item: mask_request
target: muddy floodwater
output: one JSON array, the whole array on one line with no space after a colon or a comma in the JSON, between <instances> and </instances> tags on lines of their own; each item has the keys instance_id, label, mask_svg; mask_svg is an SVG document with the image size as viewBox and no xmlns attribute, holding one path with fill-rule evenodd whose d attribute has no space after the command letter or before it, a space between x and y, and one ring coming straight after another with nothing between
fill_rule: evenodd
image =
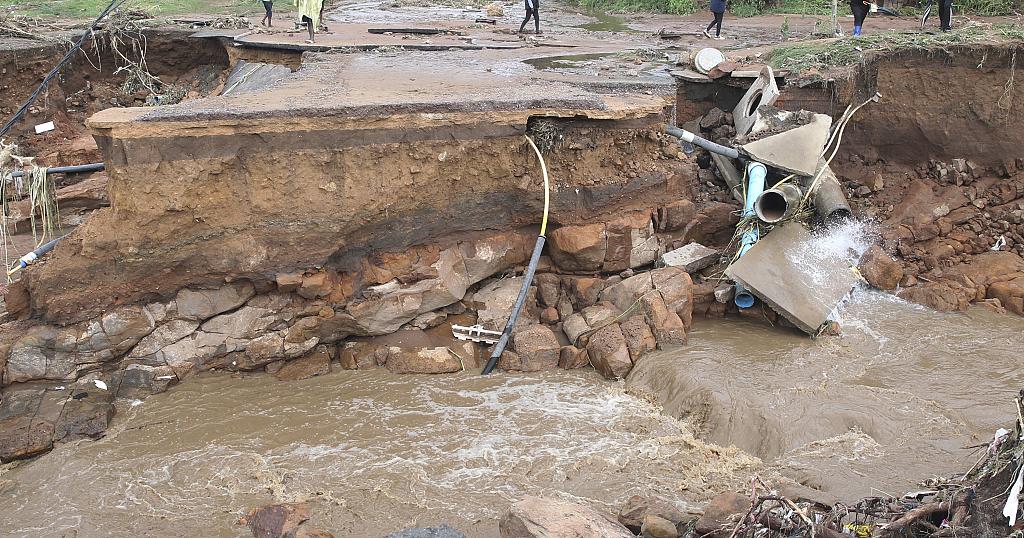
<instances>
[{"instance_id":1,"label":"muddy floodwater","mask_svg":"<svg viewBox=\"0 0 1024 538\"><path fill-rule=\"evenodd\" d=\"M695 504L724 489L738 486L755 474L778 477L777 472L833 494L870 495L876 490L908 490L927 476L967 469L978 454L962 447L983 440L1010 418L1011 398L1024 382L1018 357L1024 320L977 309L965 314L938 314L873 291L858 290L842 312L843 336L812 341L798 334L743 320L703 321L696 326L687 349L645 357L664 372L682 372L691 379L678 390L693 390L692 405L706 406L705 422L663 416L660 408L589 371L507 375L395 376L385 371L341 372L289 384L261 375L238 379L223 374L198 378L134 406L126 405L106 439L63 446L30 463L8 467L0 477L0 529L11 536L58 536L75 529L79 536L195 535L246 536L248 531L234 523L248 508L274 501L314 499L314 521L339 536L379 536L401 528L447 522L471 536L494 536L497 519L512 500L527 494L551 495L612 510L631 494L655 493ZM736 449L721 450L693 438L691 428L715 428L701 433L722 443L734 443L765 458L764 464ZM666 410L678 413L680 402L670 402Z\"/></svg>"}]
</instances>

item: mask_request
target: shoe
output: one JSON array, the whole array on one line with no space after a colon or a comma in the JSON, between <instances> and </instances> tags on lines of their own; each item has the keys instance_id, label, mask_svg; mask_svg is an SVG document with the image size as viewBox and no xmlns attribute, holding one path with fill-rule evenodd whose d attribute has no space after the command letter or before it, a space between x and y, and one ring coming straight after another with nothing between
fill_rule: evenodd
<instances>
[{"instance_id":1,"label":"shoe","mask_svg":"<svg viewBox=\"0 0 1024 538\"><path fill-rule=\"evenodd\" d=\"M726 38L720 35L718 35L712 38L715 40L725 40Z\"/></svg>"},{"instance_id":2,"label":"shoe","mask_svg":"<svg viewBox=\"0 0 1024 538\"><path fill-rule=\"evenodd\" d=\"M702 33L705 38L711 39L712 37L708 31L706 29L702 31Z\"/></svg>"}]
</instances>

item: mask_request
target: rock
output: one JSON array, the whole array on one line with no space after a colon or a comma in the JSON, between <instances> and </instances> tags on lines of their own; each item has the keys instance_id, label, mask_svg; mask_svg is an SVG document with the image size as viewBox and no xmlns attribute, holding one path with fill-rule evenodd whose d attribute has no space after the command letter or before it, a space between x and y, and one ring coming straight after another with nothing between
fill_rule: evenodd
<instances>
[{"instance_id":1,"label":"rock","mask_svg":"<svg viewBox=\"0 0 1024 538\"><path fill-rule=\"evenodd\" d=\"M685 238L689 241L693 242L713 244L724 243L732 234L739 219L737 212L738 205L720 202L709 202L703 206L690 223L687 224Z\"/></svg>"},{"instance_id":2,"label":"rock","mask_svg":"<svg viewBox=\"0 0 1024 538\"><path fill-rule=\"evenodd\" d=\"M409 322L410 326L420 329L429 329L441 325L447 318L447 314L442 311L431 311L419 315Z\"/></svg>"},{"instance_id":3,"label":"rock","mask_svg":"<svg viewBox=\"0 0 1024 538\"><path fill-rule=\"evenodd\" d=\"M55 425L53 436L54 442L69 441L82 438L99 438L104 434L115 413L115 409L113 403L115 394L113 390L104 390L99 388L92 382L80 382L68 388L71 394L65 402L59 419Z\"/></svg>"},{"instance_id":4,"label":"rock","mask_svg":"<svg viewBox=\"0 0 1024 538\"><path fill-rule=\"evenodd\" d=\"M275 280L279 292L288 293L296 291L302 284L304 275L300 272L295 272L291 273L279 273L275 276Z\"/></svg>"},{"instance_id":5,"label":"rock","mask_svg":"<svg viewBox=\"0 0 1024 538\"><path fill-rule=\"evenodd\" d=\"M876 173L870 178L869 178L866 186L870 188L874 192L878 192L884 189L884 179L880 173Z\"/></svg>"},{"instance_id":6,"label":"rock","mask_svg":"<svg viewBox=\"0 0 1024 538\"><path fill-rule=\"evenodd\" d=\"M684 246L665 253L661 256L660 261L662 265L672 267L678 267L688 273L694 273L702 270L712 265L718 261L719 255L718 251L704 246L698 243L693 242Z\"/></svg>"},{"instance_id":7,"label":"rock","mask_svg":"<svg viewBox=\"0 0 1024 538\"><path fill-rule=\"evenodd\" d=\"M901 264L889 255L879 246L874 245L865 252L860 261L859 268L861 274L869 284L876 288L884 290L895 290L903 277L903 268Z\"/></svg>"},{"instance_id":8,"label":"rock","mask_svg":"<svg viewBox=\"0 0 1024 538\"><path fill-rule=\"evenodd\" d=\"M138 342L128 355L129 358L137 358L146 357L154 354L171 344L175 343L193 333L199 326L199 322L190 320L179 320L175 319L157 327L148 335Z\"/></svg>"},{"instance_id":9,"label":"rock","mask_svg":"<svg viewBox=\"0 0 1024 538\"><path fill-rule=\"evenodd\" d=\"M548 307L554 307L557 303L559 297L560 287L560 280L559 276L553 273L544 273L542 274L537 274L534 279L534 284L537 288L539 303Z\"/></svg>"},{"instance_id":10,"label":"rock","mask_svg":"<svg viewBox=\"0 0 1024 538\"><path fill-rule=\"evenodd\" d=\"M678 538L680 535L675 525L670 521L656 515L647 514L643 519L642 534L643 538Z\"/></svg>"},{"instance_id":11,"label":"rock","mask_svg":"<svg viewBox=\"0 0 1024 538\"><path fill-rule=\"evenodd\" d=\"M603 301L592 306L583 309L581 314L589 327L593 328L597 328L615 320L622 312L622 311L610 303Z\"/></svg>"},{"instance_id":12,"label":"rock","mask_svg":"<svg viewBox=\"0 0 1024 538\"><path fill-rule=\"evenodd\" d=\"M641 533L645 516L653 515L671 522L674 526L679 523L689 521L693 517L685 514L674 506L666 501L634 495L628 499L620 510L617 519L622 524L635 533Z\"/></svg>"},{"instance_id":13,"label":"rock","mask_svg":"<svg viewBox=\"0 0 1024 538\"><path fill-rule=\"evenodd\" d=\"M607 249L603 267L603 271L608 272L620 271L649 264L656 260L660 249L660 243L654 233L654 228L650 212L633 212L606 223L606 231Z\"/></svg>"},{"instance_id":14,"label":"rock","mask_svg":"<svg viewBox=\"0 0 1024 538\"><path fill-rule=\"evenodd\" d=\"M560 345L554 333L549 327L542 325L535 325L521 330L513 335L514 350L520 357L522 371L537 371L555 368L558 364Z\"/></svg>"},{"instance_id":15,"label":"rock","mask_svg":"<svg viewBox=\"0 0 1024 538\"><path fill-rule=\"evenodd\" d=\"M318 272L311 275L307 275L303 277L302 282L297 291L300 296L307 299L313 299L330 295L333 285L331 275L325 272Z\"/></svg>"},{"instance_id":16,"label":"rock","mask_svg":"<svg viewBox=\"0 0 1024 538\"><path fill-rule=\"evenodd\" d=\"M501 279L485 284L473 296L473 302L480 305L477 309L477 323L483 325L487 329L499 331L503 330L513 307L517 299L523 280L521 276L512 278ZM524 327L538 322L528 313L536 309L536 293L528 293L527 298L516 324L516 330L520 330Z\"/></svg>"},{"instance_id":17,"label":"rock","mask_svg":"<svg viewBox=\"0 0 1024 538\"><path fill-rule=\"evenodd\" d=\"M697 213L695 204L691 201L687 199L680 199L669 204L659 209L658 216L658 227L659 231L676 231L682 229L693 220Z\"/></svg>"},{"instance_id":18,"label":"rock","mask_svg":"<svg viewBox=\"0 0 1024 538\"><path fill-rule=\"evenodd\" d=\"M239 307L255 294L253 284L247 281L227 285L217 289L183 289L178 292L175 301L178 317L182 319L193 320L206 320L216 315Z\"/></svg>"},{"instance_id":19,"label":"rock","mask_svg":"<svg viewBox=\"0 0 1024 538\"><path fill-rule=\"evenodd\" d=\"M657 348L657 341L654 336L643 315L635 315L620 323L620 327L625 339L626 345L632 362L636 363L644 354Z\"/></svg>"},{"instance_id":20,"label":"rock","mask_svg":"<svg viewBox=\"0 0 1024 538\"><path fill-rule=\"evenodd\" d=\"M569 289L571 298L577 310L581 310L586 307L594 305L598 301L600 293L607 284L601 279L592 277L577 277L571 279Z\"/></svg>"},{"instance_id":21,"label":"rock","mask_svg":"<svg viewBox=\"0 0 1024 538\"><path fill-rule=\"evenodd\" d=\"M564 369L572 369L581 368L589 364L589 358L586 349L581 349L571 345L560 348L558 366Z\"/></svg>"},{"instance_id":22,"label":"rock","mask_svg":"<svg viewBox=\"0 0 1024 538\"><path fill-rule=\"evenodd\" d=\"M551 325L556 323L559 319L559 315L558 310L554 307L548 307L541 311L540 315L540 319L541 323Z\"/></svg>"},{"instance_id":23,"label":"rock","mask_svg":"<svg viewBox=\"0 0 1024 538\"><path fill-rule=\"evenodd\" d=\"M581 335L591 330L592 327L587 323L582 313L574 313L564 320L562 325L562 329L571 343L576 343Z\"/></svg>"},{"instance_id":24,"label":"rock","mask_svg":"<svg viewBox=\"0 0 1024 538\"><path fill-rule=\"evenodd\" d=\"M695 529L697 534L711 538L725 538L729 536L736 522L749 510L751 503L748 497L737 493L727 492L715 496L707 505L702 516L698 519Z\"/></svg>"},{"instance_id":25,"label":"rock","mask_svg":"<svg viewBox=\"0 0 1024 538\"><path fill-rule=\"evenodd\" d=\"M425 374L448 373L458 372L462 370L461 362L446 347L439 347L414 350L409 350L396 347L389 347L386 364L388 369L394 373L408 373Z\"/></svg>"},{"instance_id":26,"label":"rock","mask_svg":"<svg viewBox=\"0 0 1024 538\"><path fill-rule=\"evenodd\" d=\"M990 299L997 299L1003 308L1018 315L1024 316L1024 277L1011 280L993 283L988 286L986 297Z\"/></svg>"},{"instance_id":27,"label":"rock","mask_svg":"<svg viewBox=\"0 0 1024 538\"><path fill-rule=\"evenodd\" d=\"M670 310L660 294L650 294L643 297L641 304L646 319L653 332L659 347L679 345L685 344L687 340L686 326L682 319L674 312Z\"/></svg>"},{"instance_id":28,"label":"rock","mask_svg":"<svg viewBox=\"0 0 1024 538\"><path fill-rule=\"evenodd\" d=\"M164 392L172 385L177 383L178 379L171 368L166 366L152 366L141 364L128 364L114 376L114 384L117 388L116 398L143 399L150 395Z\"/></svg>"},{"instance_id":29,"label":"rock","mask_svg":"<svg viewBox=\"0 0 1024 538\"><path fill-rule=\"evenodd\" d=\"M499 535L503 538L633 538L633 534L616 522L611 521L595 510L589 507L552 499L528 496L522 500L514 503L499 522Z\"/></svg>"},{"instance_id":30,"label":"rock","mask_svg":"<svg viewBox=\"0 0 1024 538\"><path fill-rule=\"evenodd\" d=\"M264 506L250 510L240 523L248 526L255 538L282 538L294 536L302 524L309 519L311 510L308 503L284 503Z\"/></svg>"},{"instance_id":31,"label":"rock","mask_svg":"<svg viewBox=\"0 0 1024 538\"><path fill-rule=\"evenodd\" d=\"M54 423L59 416L60 410L45 417L38 416L38 412L44 408L43 402L49 392L41 388L8 388L4 391L0 400L0 462L4 463L17 459L30 457L52 449L52 438ZM58 398L67 399L66 391L48 391L55 393Z\"/></svg>"},{"instance_id":32,"label":"rock","mask_svg":"<svg viewBox=\"0 0 1024 538\"><path fill-rule=\"evenodd\" d=\"M655 289L659 292L669 310L675 312L682 322L688 331L692 323L692 319L694 288L692 279L689 274L679 268L665 267L651 271L652 282Z\"/></svg>"},{"instance_id":33,"label":"rock","mask_svg":"<svg viewBox=\"0 0 1024 538\"><path fill-rule=\"evenodd\" d=\"M587 351L590 361L594 368L606 378L613 380L623 378L629 373L633 366L623 333L618 324L611 324L597 331L591 335L587 347Z\"/></svg>"},{"instance_id":34,"label":"rock","mask_svg":"<svg viewBox=\"0 0 1024 538\"><path fill-rule=\"evenodd\" d=\"M376 359L376 351L384 346L377 345L366 341L350 341L343 344L339 350L339 361L343 369L351 370L360 369L368 369L377 367L378 363Z\"/></svg>"},{"instance_id":35,"label":"rock","mask_svg":"<svg viewBox=\"0 0 1024 538\"><path fill-rule=\"evenodd\" d=\"M505 270L517 264L525 263L530 257L534 243L535 236L513 231L499 234L474 241L466 241L459 244L461 255L469 282L474 284Z\"/></svg>"},{"instance_id":36,"label":"rock","mask_svg":"<svg viewBox=\"0 0 1024 538\"><path fill-rule=\"evenodd\" d=\"M556 229L548 234L551 256L553 260L560 268L570 271L596 271L601 270L605 259L608 246L604 223L587 225L577 226L564 226Z\"/></svg>"},{"instance_id":37,"label":"rock","mask_svg":"<svg viewBox=\"0 0 1024 538\"><path fill-rule=\"evenodd\" d=\"M621 311L625 311L634 306L638 299L645 294L653 289L653 285L650 273L643 273L629 278L605 288L600 295L601 302L610 302ZM588 321L592 326L596 326L596 323Z\"/></svg>"},{"instance_id":38,"label":"rock","mask_svg":"<svg viewBox=\"0 0 1024 538\"><path fill-rule=\"evenodd\" d=\"M702 117L699 123L702 130L709 131L720 126L725 122L725 114L721 109L717 108L713 108Z\"/></svg>"},{"instance_id":39,"label":"rock","mask_svg":"<svg viewBox=\"0 0 1024 538\"><path fill-rule=\"evenodd\" d=\"M714 296L717 303L726 304L732 301L735 295L735 285L729 284L721 284L714 288Z\"/></svg>"},{"instance_id":40,"label":"rock","mask_svg":"<svg viewBox=\"0 0 1024 538\"><path fill-rule=\"evenodd\" d=\"M976 296L976 289L965 287L962 283L944 280L937 282L933 282L901 290L897 295L908 301L920 304L942 312L966 311L970 303Z\"/></svg>"},{"instance_id":41,"label":"rock","mask_svg":"<svg viewBox=\"0 0 1024 538\"><path fill-rule=\"evenodd\" d=\"M436 527L407 529L402 531L392 533L385 536L384 538L466 538L466 536L452 527L442 523L442 524Z\"/></svg>"},{"instance_id":42,"label":"rock","mask_svg":"<svg viewBox=\"0 0 1024 538\"><path fill-rule=\"evenodd\" d=\"M308 354L302 357L286 362L280 369L273 373L274 377L283 381L291 381L305 379L325 374L330 373L330 363L332 358L332 354L328 345L318 345Z\"/></svg>"}]
</instances>

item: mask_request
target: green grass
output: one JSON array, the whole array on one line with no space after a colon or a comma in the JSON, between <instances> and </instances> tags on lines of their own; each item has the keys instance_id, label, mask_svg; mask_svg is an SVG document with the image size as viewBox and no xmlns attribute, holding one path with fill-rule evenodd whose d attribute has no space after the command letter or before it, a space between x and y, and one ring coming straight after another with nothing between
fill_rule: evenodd
<instances>
[{"instance_id":1,"label":"green grass","mask_svg":"<svg viewBox=\"0 0 1024 538\"><path fill-rule=\"evenodd\" d=\"M129 0L125 6L134 9L140 9L154 16L162 16L182 14L209 14L216 15L255 14L263 11L262 4L255 0ZM97 15L109 4L109 0L0 0L0 11L17 15L35 17L55 17L73 19L90 19ZM291 2L278 2L282 8L291 8Z\"/></svg>"},{"instance_id":2,"label":"green grass","mask_svg":"<svg viewBox=\"0 0 1024 538\"><path fill-rule=\"evenodd\" d=\"M823 69L860 63L865 56L871 53L896 50L938 48L949 46L985 44L998 40L1024 41L1024 26L1016 24L1006 24L987 26L970 26L949 32L934 34L890 32L840 39L824 43L801 43L777 46L771 52L768 59L770 64L776 69L787 69L798 72L814 68Z\"/></svg>"},{"instance_id":3,"label":"green grass","mask_svg":"<svg viewBox=\"0 0 1024 538\"><path fill-rule=\"evenodd\" d=\"M770 14L831 15L831 0L731 0L728 4L729 13L738 17L747 17ZM645 12L666 13L683 15L709 9L709 0L578 0L582 6L592 10L611 12ZM956 14L987 16L1009 15L1024 10L1024 0L954 0L954 9ZM899 7L902 15L919 15L923 10L926 0L919 0L920 6L906 5ZM839 0L839 16L850 15L849 1Z\"/></svg>"}]
</instances>

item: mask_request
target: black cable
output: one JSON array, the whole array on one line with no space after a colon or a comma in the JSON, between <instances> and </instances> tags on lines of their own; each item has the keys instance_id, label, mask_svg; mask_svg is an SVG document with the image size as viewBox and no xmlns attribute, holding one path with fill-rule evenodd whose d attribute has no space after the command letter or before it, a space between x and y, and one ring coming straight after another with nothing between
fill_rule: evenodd
<instances>
[{"instance_id":1,"label":"black cable","mask_svg":"<svg viewBox=\"0 0 1024 538\"><path fill-rule=\"evenodd\" d=\"M49 83L70 60L81 47L86 39L92 34L102 19L106 17L109 13L123 5L126 0L111 0L110 4L103 11L51 71L44 78L41 83L22 106L0 130L0 137L6 134L25 114Z\"/></svg>"}]
</instances>

